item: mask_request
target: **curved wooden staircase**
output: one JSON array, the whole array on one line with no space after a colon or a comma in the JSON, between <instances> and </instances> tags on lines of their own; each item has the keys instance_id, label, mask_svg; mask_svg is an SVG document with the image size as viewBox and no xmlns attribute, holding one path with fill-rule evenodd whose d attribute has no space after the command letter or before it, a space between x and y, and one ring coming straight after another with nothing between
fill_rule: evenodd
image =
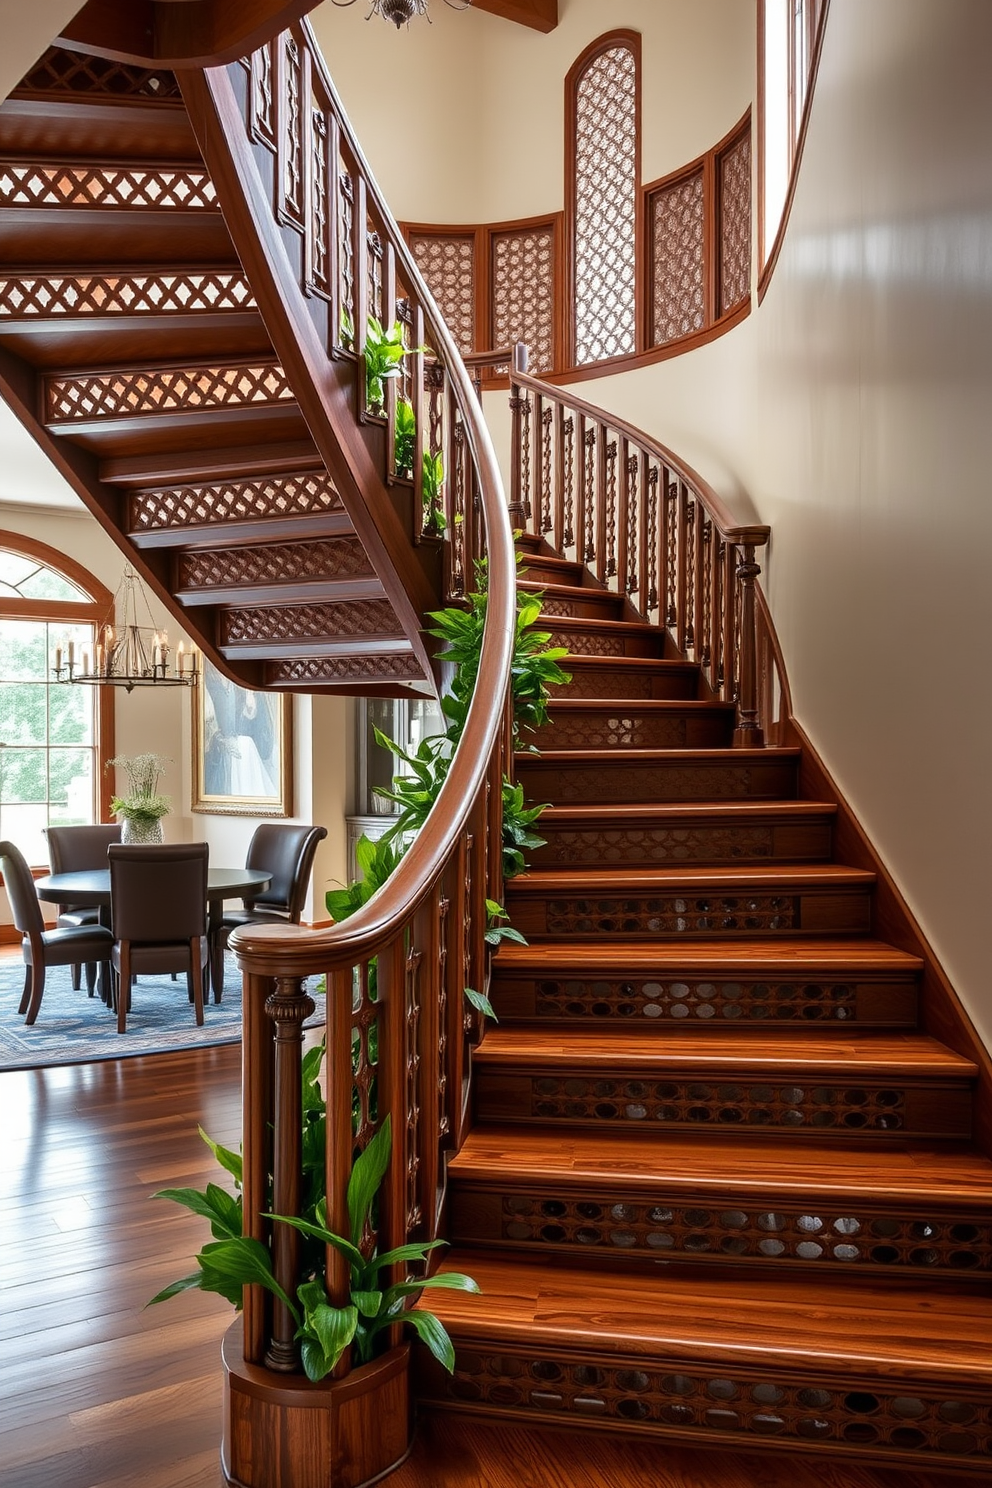
<instances>
[{"instance_id":1,"label":"curved wooden staircase","mask_svg":"<svg viewBox=\"0 0 992 1488\"><path fill-rule=\"evenodd\" d=\"M971 1139L977 1063L926 1032L918 1003L925 959L877 936L873 906L877 874L835 850L836 799L809 797L800 746L732 749L733 710L713 700L698 667L667 654L660 631L632 622L622 602L583 569L537 550L530 572L541 576L546 627L571 650L572 683L557 694L536 755L518 755L516 770L531 802L548 801L530 871L506 885L506 909L531 944L502 946L493 965L492 1000L499 1018L474 1055L474 1125L449 1167L451 1256L444 1264L476 1276L484 1297L432 1300L457 1339L457 1370L451 1380L426 1359L424 1396L435 1407L695 1441L809 1450L815 1443L848 1456L977 1468L992 1454L992 1161Z\"/></svg>"},{"instance_id":2,"label":"curved wooden staircase","mask_svg":"<svg viewBox=\"0 0 992 1488\"><path fill-rule=\"evenodd\" d=\"M454 1378L418 1358L413 1384L425 1406L623 1432L979 1471L992 1455L992 1068L932 955L790 713L780 656L754 583L767 528L736 526L706 485L642 434L514 369L511 519L525 529L526 577L573 672L533 753L506 764L534 802L550 802L530 872L506 885L506 909L530 943L486 960L486 898L500 898L501 716L511 624L509 545L492 478L477 476L485 438L463 401L468 379L437 329L303 27L240 64L184 77L53 49L0 110L0 380L6 397L89 506L214 660L245 685L366 694L430 686L433 666L420 629L426 611L462 589L487 543L496 584L474 712L436 811L392 880L351 922L320 934L272 927L239 936L246 985L245 1210L250 1234L269 1240L268 1209L296 1213L300 1026L312 1005L305 978L327 977L332 1121L327 1160L330 1227L343 1230L352 1154L388 1110L397 1135L378 1230L383 1246L449 1233L452 1265L477 1277L484 1296L432 1295L458 1346ZM292 1320L247 1289L241 1417L229 1405L224 1458L257 1487L298 1478L286 1420L294 1355ZM413 461L397 469L394 386L381 413L367 406L359 352L368 314L405 323L416 443ZM421 457L443 454L446 540L425 501ZM488 984L501 1022L483 1037L461 988ZM273 1251L280 1281L296 1286L292 1248ZM424 359L425 321L439 360Z\"/></svg>"}]
</instances>

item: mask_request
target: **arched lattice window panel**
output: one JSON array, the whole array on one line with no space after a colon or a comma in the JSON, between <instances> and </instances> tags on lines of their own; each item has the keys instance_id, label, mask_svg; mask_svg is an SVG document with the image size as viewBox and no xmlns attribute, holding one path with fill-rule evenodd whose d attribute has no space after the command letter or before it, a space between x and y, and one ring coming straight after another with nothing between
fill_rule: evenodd
<instances>
[{"instance_id":1,"label":"arched lattice window panel","mask_svg":"<svg viewBox=\"0 0 992 1488\"><path fill-rule=\"evenodd\" d=\"M408 241L415 260L460 351L464 354L477 350L476 299L476 233L462 234L426 233L409 230Z\"/></svg>"},{"instance_id":2,"label":"arched lattice window panel","mask_svg":"<svg viewBox=\"0 0 992 1488\"><path fill-rule=\"evenodd\" d=\"M636 222L639 181L639 51L636 38L609 37L591 57L579 61L569 80L570 124L574 163L570 184L571 232L574 296L574 363L578 365L636 352Z\"/></svg>"},{"instance_id":3,"label":"arched lattice window panel","mask_svg":"<svg viewBox=\"0 0 992 1488\"><path fill-rule=\"evenodd\" d=\"M700 169L653 192L649 199L649 219L651 250L651 345L664 345L703 329L706 321L705 209L704 170Z\"/></svg>"},{"instance_id":4,"label":"arched lattice window panel","mask_svg":"<svg viewBox=\"0 0 992 1488\"><path fill-rule=\"evenodd\" d=\"M751 258L751 137L748 129L717 160L720 230L719 315L725 314L745 299L750 292Z\"/></svg>"},{"instance_id":5,"label":"arched lattice window panel","mask_svg":"<svg viewBox=\"0 0 992 1488\"><path fill-rule=\"evenodd\" d=\"M490 247L492 267L492 341L494 347L506 347L520 340L528 345L530 370L538 374L553 371L557 365L555 339L556 236L554 221L520 230L493 233Z\"/></svg>"}]
</instances>

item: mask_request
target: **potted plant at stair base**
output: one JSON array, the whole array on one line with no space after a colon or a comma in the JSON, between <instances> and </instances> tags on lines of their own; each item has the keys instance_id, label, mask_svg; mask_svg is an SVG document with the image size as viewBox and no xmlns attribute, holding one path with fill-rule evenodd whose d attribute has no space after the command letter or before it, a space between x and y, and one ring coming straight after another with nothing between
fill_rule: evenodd
<instances>
[{"instance_id":1,"label":"potted plant at stair base","mask_svg":"<svg viewBox=\"0 0 992 1488\"><path fill-rule=\"evenodd\" d=\"M144 753L133 757L115 757L108 762L107 768L120 767L127 773L130 789L126 797L113 796L110 805L111 813L121 819L121 842L133 844L156 844L164 841L162 818L171 811L171 798L158 792L158 782L170 760L155 753Z\"/></svg>"}]
</instances>

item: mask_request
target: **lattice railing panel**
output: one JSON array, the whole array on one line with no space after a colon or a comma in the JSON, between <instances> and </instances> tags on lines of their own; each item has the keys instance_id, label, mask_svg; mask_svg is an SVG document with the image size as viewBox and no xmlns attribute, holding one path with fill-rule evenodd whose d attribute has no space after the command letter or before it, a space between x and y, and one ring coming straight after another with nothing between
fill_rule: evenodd
<instances>
[{"instance_id":1,"label":"lattice railing panel","mask_svg":"<svg viewBox=\"0 0 992 1488\"><path fill-rule=\"evenodd\" d=\"M64 166L4 163L0 168L0 207L57 207L63 209L170 210L219 210L213 183L205 170L193 167L159 169L82 165Z\"/></svg>"},{"instance_id":2,"label":"lattice railing panel","mask_svg":"<svg viewBox=\"0 0 992 1488\"><path fill-rule=\"evenodd\" d=\"M400 630L392 605L386 600L364 600L337 603L284 606L263 606L241 609L232 609L224 614L221 622L222 644L248 644L262 642L285 642L334 638L395 636Z\"/></svg>"},{"instance_id":3,"label":"lattice railing panel","mask_svg":"<svg viewBox=\"0 0 992 1488\"><path fill-rule=\"evenodd\" d=\"M637 184L637 65L632 50L618 45L609 48L593 59L577 84L575 106L575 211L574 234L575 293L575 360L578 365L635 351L635 231Z\"/></svg>"},{"instance_id":4,"label":"lattice railing panel","mask_svg":"<svg viewBox=\"0 0 992 1488\"><path fill-rule=\"evenodd\" d=\"M179 589L190 589L279 583L310 579L340 579L371 576L373 571L362 545L356 540L325 541L231 548L225 551L198 552L181 555L179 562Z\"/></svg>"},{"instance_id":5,"label":"lattice railing panel","mask_svg":"<svg viewBox=\"0 0 992 1488\"><path fill-rule=\"evenodd\" d=\"M704 178L701 170L652 195L650 221L652 244L652 277L651 294L652 316L651 344L662 345L702 329L705 323L704 200Z\"/></svg>"},{"instance_id":6,"label":"lattice railing panel","mask_svg":"<svg viewBox=\"0 0 992 1488\"><path fill-rule=\"evenodd\" d=\"M275 476L271 478L204 485L187 485L136 493L130 497L129 529L132 534L235 521L272 520L344 510L341 500L325 472L304 472Z\"/></svg>"},{"instance_id":7,"label":"lattice railing panel","mask_svg":"<svg viewBox=\"0 0 992 1488\"><path fill-rule=\"evenodd\" d=\"M280 365L268 363L244 366L204 367L150 371L120 371L65 377L51 377L46 380L46 421L51 424L102 418L113 418L275 404L292 401L295 396Z\"/></svg>"},{"instance_id":8,"label":"lattice railing panel","mask_svg":"<svg viewBox=\"0 0 992 1488\"><path fill-rule=\"evenodd\" d=\"M269 686L292 686L307 687L313 685L366 681L378 683L386 679L396 681L424 681L423 672L412 652L385 656L346 656L303 658L267 663L266 674Z\"/></svg>"},{"instance_id":9,"label":"lattice railing panel","mask_svg":"<svg viewBox=\"0 0 992 1488\"><path fill-rule=\"evenodd\" d=\"M750 288L751 260L751 140L749 131L719 158L720 240L720 265L719 288L720 314L726 313L747 298Z\"/></svg>"},{"instance_id":10,"label":"lattice railing panel","mask_svg":"<svg viewBox=\"0 0 992 1488\"><path fill-rule=\"evenodd\" d=\"M466 354L476 349L476 272L474 235L430 234L412 233L409 240L410 250L460 350Z\"/></svg>"},{"instance_id":11,"label":"lattice railing panel","mask_svg":"<svg viewBox=\"0 0 992 1488\"><path fill-rule=\"evenodd\" d=\"M227 272L193 272L161 274L45 274L0 278L0 317L20 319L128 314L160 314L244 310L256 306L249 283L243 274Z\"/></svg>"},{"instance_id":12,"label":"lattice railing panel","mask_svg":"<svg viewBox=\"0 0 992 1488\"><path fill-rule=\"evenodd\" d=\"M14 90L13 96L59 93L74 96L85 94L123 99L168 101L181 106L181 93L175 74L163 69L144 69L52 46Z\"/></svg>"},{"instance_id":13,"label":"lattice railing panel","mask_svg":"<svg viewBox=\"0 0 992 1488\"><path fill-rule=\"evenodd\" d=\"M494 234L492 240L492 345L503 348L522 340L528 347L530 368L536 375L555 369L555 244L553 228L549 226Z\"/></svg>"}]
</instances>

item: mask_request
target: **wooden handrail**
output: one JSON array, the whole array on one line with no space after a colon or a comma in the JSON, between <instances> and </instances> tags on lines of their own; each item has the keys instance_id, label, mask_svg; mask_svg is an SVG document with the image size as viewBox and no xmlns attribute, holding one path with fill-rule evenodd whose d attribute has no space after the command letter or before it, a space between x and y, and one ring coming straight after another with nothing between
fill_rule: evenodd
<instances>
[{"instance_id":1,"label":"wooden handrail","mask_svg":"<svg viewBox=\"0 0 992 1488\"><path fill-rule=\"evenodd\" d=\"M269 1246L277 1279L291 1296L300 1280L298 1243L266 1214L299 1214L302 1024L315 1005L305 978L322 977L327 1003L327 1224L335 1232L348 1234L346 1190L353 1157L387 1115L392 1119L393 1155L381 1195L376 1238L382 1250L436 1235L445 1179L444 1152L462 1139L470 1048L480 1033L480 1017L463 997L466 985L484 991L488 977L486 900L501 900L501 801L506 759L508 689L516 614L513 542L497 462L470 377L378 189L334 91L308 25L303 21L239 64L182 80L185 97L268 329L320 451L352 513L355 526L422 659L428 657L420 632L439 595L427 582L444 554L444 595L456 597L470 587L477 560L486 559L488 602L475 692L437 802L394 873L369 903L344 922L316 932L289 925L239 929L230 940L244 977L244 1232ZM245 1294L244 1359L277 1375L300 1369L292 1316L257 1287ZM366 375L365 344L373 338L373 318L387 328L398 325L408 350L399 376L374 389ZM332 1248L327 1253L327 1289L336 1306L347 1301L347 1272Z\"/></svg>"},{"instance_id":2,"label":"wooden handrail","mask_svg":"<svg viewBox=\"0 0 992 1488\"><path fill-rule=\"evenodd\" d=\"M509 378L512 440L510 516L514 527L549 539L553 548L584 563L600 583L624 597L639 617L666 629L677 652L698 662L712 695L736 705L735 747L759 747L765 742L764 718L775 687L772 678L781 658L758 632L756 552L768 542L768 525L738 522L715 491L694 469L663 445L630 423L527 373L519 354Z\"/></svg>"}]
</instances>

